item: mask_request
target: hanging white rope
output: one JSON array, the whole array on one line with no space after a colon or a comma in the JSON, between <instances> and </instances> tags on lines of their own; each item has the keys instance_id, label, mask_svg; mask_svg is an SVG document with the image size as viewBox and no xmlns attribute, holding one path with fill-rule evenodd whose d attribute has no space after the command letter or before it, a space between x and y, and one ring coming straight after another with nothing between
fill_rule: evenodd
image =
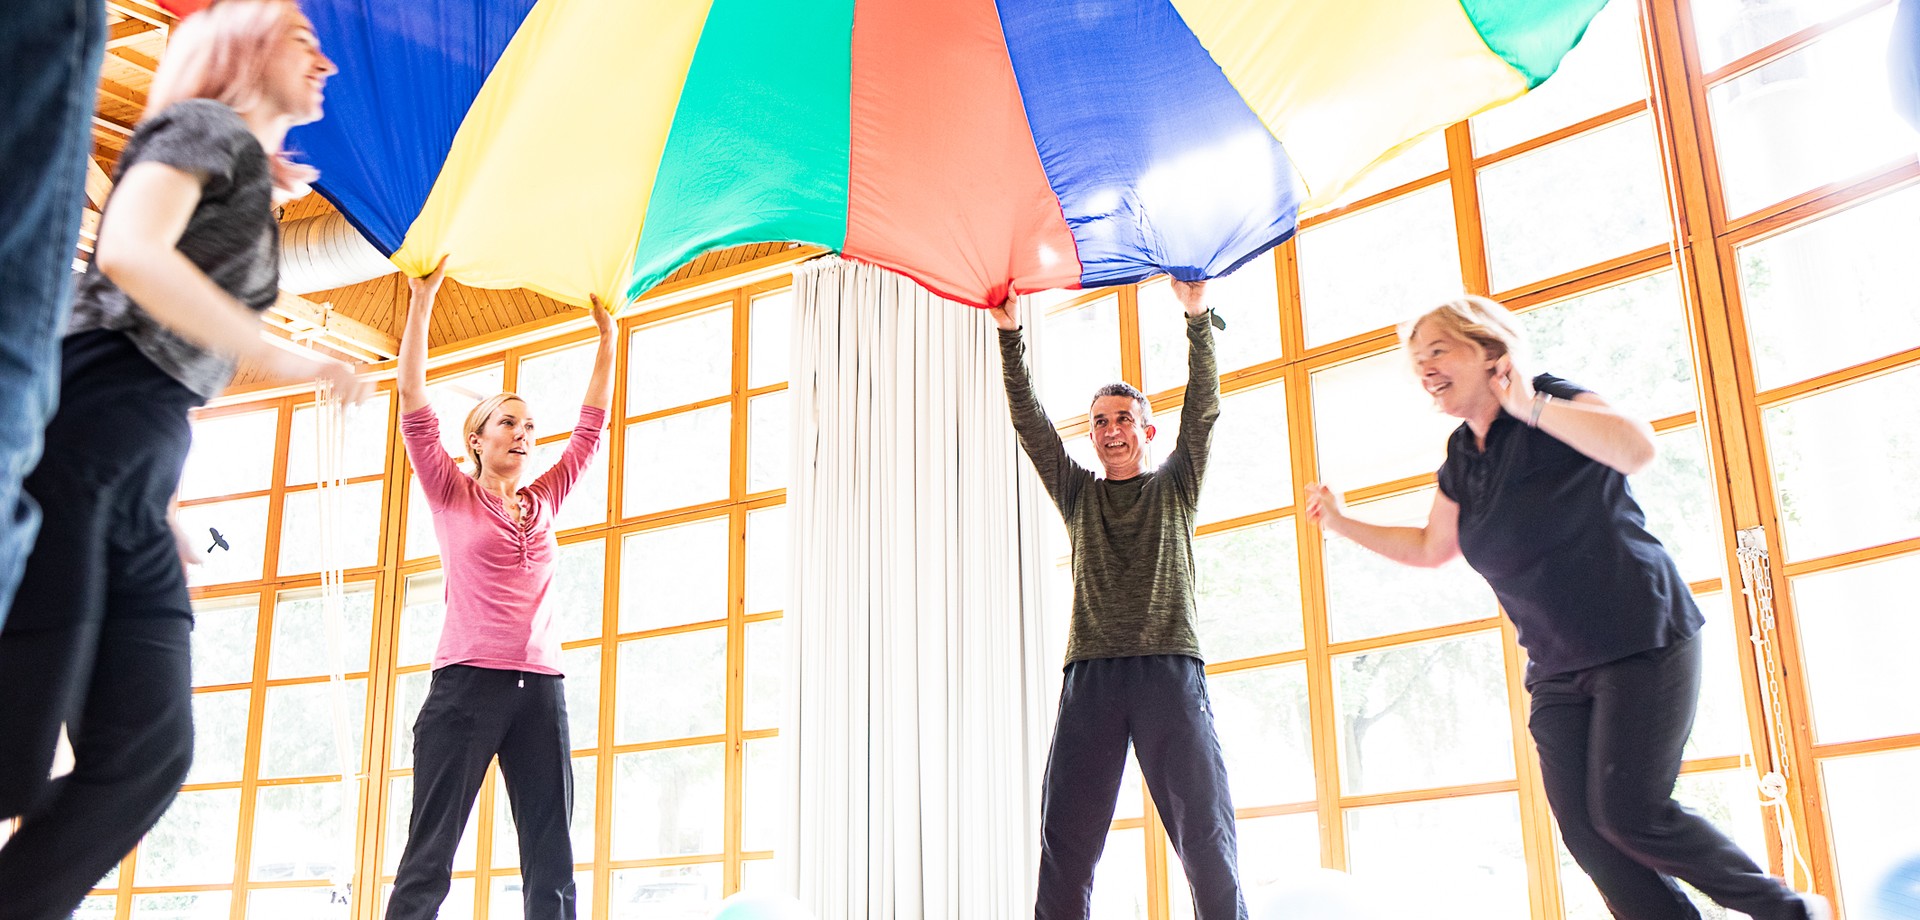
<instances>
[{"instance_id":1,"label":"hanging white rope","mask_svg":"<svg viewBox=\"0 0 1920 920\"><path fill-rule=\"evenodd\" d=\"M1790 884L1801 890L1812 891L1813 877L1799 851L1787 781L1789 756L1785 713L1781 712L1769 562L1762 527L1739 531L1738 550L1746 612L1759 669L1764 717L1769 727L1765 772L1758 770L1759 750L1742 755L1743 764L1755 769L1757 794L1763 809L1772 815L1782 848L1782 863ZM1669 245L1671 263L1684 304L1698 304L1698 291L1682 240L1688 233L1675 153L1679 148L1673 133L1667 88L1661 80L1663 72L1657 52L1650 6L1642 3L1639 12L1644 59L1648 69L1651 118L1657 132L1672 229ZM1697 399L1703 407L1709 399L1706 374L1696 374ZM1688 330L1697 337L1700 332L1688 310Z\"/></svg>"},{"instance_id":2,"label":"hanging white rope","mask_svg":"<svg viewBox=\"0 0 1920 920\"><path fill-rule=\"evenodd\" d=\"M326 644L334 747L337 759L339 805L345 815L354 815L360 800L361 775L353 747L349 693L344 675L346 651L345 592L340 541L340 500L345 468L345 405L333 395L330 384L322 380L316 387L315 426L317 497L317 545L321 562L321 606ZM340 859L335 860L330 901L350 911L353 872L356 864L355 821L339 821Z\"/></svg>"}]
</instances>

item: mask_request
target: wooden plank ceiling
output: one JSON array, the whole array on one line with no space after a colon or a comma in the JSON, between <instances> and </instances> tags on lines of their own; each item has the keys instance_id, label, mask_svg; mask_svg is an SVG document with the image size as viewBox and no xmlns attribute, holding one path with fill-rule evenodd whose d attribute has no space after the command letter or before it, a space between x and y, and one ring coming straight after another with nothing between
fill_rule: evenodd
<instances>
[{"instance_id":1,"label":"wooden plank ceiling","mask_svg":"<svg viewBox=\"0 0 1920 920\"><path fill-rule=\"evenodd\" d=\"M76 271L91 257L93 235L114 168L141 113L175 18L148 0L108 0L109 33L93 122L93 165L88 186L88 206L76 259ZM299 299L287 294L269 317L269 325L280 334L347 360L361 362L383 360L401 331L407 297L405 279L397 273L358 284L308 294ZM538 322L574 308L525 289L495 290L476 288L449 281L444 285L431 328L430 349L452 348L474 339L509 333L517 327ZM793 247L789 242L772 242L740 246L705 254L672 274L662 285L678 284ZM325 214L335 210L321 195L311 194L282 208L281 222ZM243 365L232 386L237 389L268 382L254 369Z\"/></svg>"}]
</instances>

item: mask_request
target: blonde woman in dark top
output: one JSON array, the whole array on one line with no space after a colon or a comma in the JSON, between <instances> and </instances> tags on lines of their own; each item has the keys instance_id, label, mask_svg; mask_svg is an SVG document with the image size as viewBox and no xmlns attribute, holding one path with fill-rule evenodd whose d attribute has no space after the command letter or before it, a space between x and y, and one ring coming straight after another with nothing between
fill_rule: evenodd
<instances>
[{"instance_id":1,"label":"blonde woman in dark top","mask_svg":"<svg viewBox=\"0 0 1920 920\"><path fill-rule=\"evenodd\" d=\"M1441 305L1402 328L1402 341L1420 383L1440 411L1463 420L1450 439L1425 527L1387 527L1348 518L1334 492L1318 482L1307 487L1308 519L1398 563L1433 568L1461 556L1487 580L1513 623L1529 659L1525 680L1531 699L1530 729L1540 760L1545 791L1567 848L1593 880L1614 915L1625 920L1696 920L1701 915L1674 881L1683 879L1717 902L1759 920L1823 920L1831 915L1823 898L1796 893L1765 871L1707 820L1671 799L1694 717L1701 677L1700 612L1668 552L1650 532L1626 478L1651 464L1656 450L1650 425L1616 410L1593 392L1549 374L1525 377L1523 339L1509 311L1493 300L1470 295Z\"/></svg>"},{"instance_id":2,"label":"blonde woman in dark top","mask_svg":"<svg viewBox=\"0 0 1920 920\"><path fill-rule=\"evenodd\" d=\"M280 378L330 380L336 394L351 401L364 390L348 365L287 352L264 341L259 316L278 294L276 200L303 192L313 174L280 155L281 140L292 125L317 120L331 63L320 51L307 20L291 0L223 0L179 24L152 89L147 111L118 161L116 186L104 209L94 260L78 288L62 351L60 404L45 432L45 452L25 486L46 514L0 640L0 817L25 815L20 831L0 849L0 920L63 919L162 815L188 771L192 748L189 636L192 612L168 511L190 443L189 412L223 389L243 357ZM74 766L64 779L48 779L62 735L70 739Z\"/></svg>"}]
</instances>

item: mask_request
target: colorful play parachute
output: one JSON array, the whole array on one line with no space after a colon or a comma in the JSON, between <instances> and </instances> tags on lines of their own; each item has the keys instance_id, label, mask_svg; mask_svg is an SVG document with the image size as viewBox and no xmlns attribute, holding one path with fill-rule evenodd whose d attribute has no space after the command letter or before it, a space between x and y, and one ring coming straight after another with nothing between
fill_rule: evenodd
<instances>
[{"instance_id":1,"label":"colorful play parachute","mask_svg":"<svg viewBox=\"0 0 1920 920\"><path fill-rule=\"evenodd\" d=\"M402 268L417 274L450 252L449 273L472 286L530 288L570 302L636 296L703 251L749 242L796 240L899 271L947 297L974 304L996 303L1008 292L1132 283L1162 270L1184 280L1218 276L1289 237L1300 205L1329 201L1374 163L1438 128L1522 94L1550 75L1605 0L402 0L302 0L324 47L342 68L327 86L327 118L292 134L290 146L323 172L319 189Z\"/></svg>"}]
</instances>

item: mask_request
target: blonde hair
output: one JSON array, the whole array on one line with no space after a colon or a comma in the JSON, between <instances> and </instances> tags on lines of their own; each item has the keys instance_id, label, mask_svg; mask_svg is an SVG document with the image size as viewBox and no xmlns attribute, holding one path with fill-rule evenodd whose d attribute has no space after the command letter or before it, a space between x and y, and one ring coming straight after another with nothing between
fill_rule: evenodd
<instances>
[{"instance_id":1,"label":"blonde hair","mask_svg":"<svg viewBox=\"0 0 1920 920\"><path fill-rule=\"evenodd\" d=\"M1478 295L1464 295L1443 303L1399 327L1401 346L1411 354L1414 337L1422 326L1431 323L1447 336L1470 343L1480 348L1489 360L1512 354L1516 363L1523 363L1526 357L1525 337L1510 311L1497 301Z\"/></svg>"},{"instance_id":2,"label":"blonde hair","mask_svg":"<svg viewBox=\"0 0 1920 920\"><path fill-rule=\"evenodd\" d=\"M463 427L463 443L473 464L473 476L477 479L480 475L483 467L479 451L471 446L470 438L480 433L493 413L507 401L521 401L525 405L525 400L513 392L502 392L479 402L468 414Z\"/></svg>"},{"instance_id":3,"label":"blonde hair","mask_svg":"<svg viewBox=\"0 0 1920 920\"><path fill-rule=\"evenodd\" d=\"M267 69L300 13L295 0L218 0L185 19L171 32L165 57L153 80L141 121L151 118L179 101L201 98L217 101L242 114L262 104ZM304 195L319 174L313 167L293 162L280 150L268 151L275 191L286 200Z\"/></svg>"}]
</instances>

